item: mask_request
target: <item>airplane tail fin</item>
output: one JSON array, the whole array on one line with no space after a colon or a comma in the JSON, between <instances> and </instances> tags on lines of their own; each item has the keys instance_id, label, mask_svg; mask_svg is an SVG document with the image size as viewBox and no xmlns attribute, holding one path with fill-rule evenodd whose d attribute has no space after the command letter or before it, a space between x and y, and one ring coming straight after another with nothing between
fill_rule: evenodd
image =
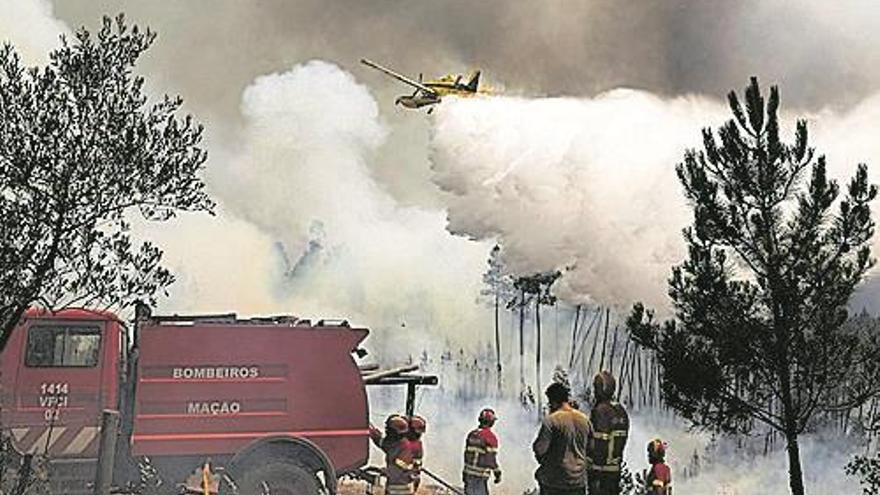
<instances>
[{"instance_id":1,"label":"airplane tail fin","mask_svg":"<svg viewBox=\"0 0 880 495\"><path fill-rule=\"evenodd\" d=\"M466 87L470 91L476 92L478 88L481 71L477 70L479 71L474 72L469 81Z\"/></svg>"}]
</instances>

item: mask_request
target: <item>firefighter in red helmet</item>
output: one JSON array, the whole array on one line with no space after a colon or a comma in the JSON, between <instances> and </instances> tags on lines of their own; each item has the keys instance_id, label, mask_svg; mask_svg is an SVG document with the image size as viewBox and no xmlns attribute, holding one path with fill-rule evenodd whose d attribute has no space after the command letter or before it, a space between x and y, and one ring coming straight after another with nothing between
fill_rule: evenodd
<instances>
[{"instance_id":1,"label":"firefighter in red helmet","mask_svg":"<svg viewBox=\"0 0 880 495\"><path fill-rule=\"evenodd\" d=\"M414 484L414 489L417 493L421 480L421 469L423 462L423 455L424 453L422 441L421 439L426 430L426 420L418 415L409 417L408 423L409 428L406 437L408 444L408 448L413 458L413 471L412 476Z\"/></svg>"},{"instance_id":2,"label":"firefighter in red helmet","mask_svg":"<svg viewBox=\"0 0 880 495\"><path fill-rule=\"evenodd\" d=\"M648 495L672 495L672 488L671 471L669 467L665 462L665 456L667 445L661 439L655 439L647 444L647 450L648 460L651 466L645 481Z\"/></svg>"},{"instance_id":3,"label":"firefighter in red helmet","mask_svg":"<svg viewBox=\"0 0 880 495\"><path fill-rule=\"evenodd\" d=\"M590 415L593 428L592 437L589 443L589 462L588 489L589 495L618 495L620 491L621 464L629 430L629 418L624 408L613 400L616 390L616 381L609 371L602 371L595 376L593 385L595 402Z\"/></svg>"},{"instance_id":4,"label":"firefighter in red helmet","mask_svg":"<svg viewBox=\"0 0 880 495\"><path fill-rule=\"evenodd\" d=\"M386 495L414 495L413 471L414 472L413 458L406 435L409 430L409 423L406 417L396 414L392 414L386 419L384 436L380 430L371 426L370 435L372 440L385 454Z\"/></svg>"},{"instance_id":5,"label":"firefighter in red helmet","mask_svg":"<svg viewBox=\"0 0 880 495\"><path fill-rule=\"evenodd\" d=\"M490 477L494 477L494 483L501 483L501 472L497 460L497 455L499 443L497 437L492 430L497 418L494 409L484 408L478 416L478 427L467 434L464 456L463 479L466 495L488 495L488 481Z\"/></svg>"}]
</instances>

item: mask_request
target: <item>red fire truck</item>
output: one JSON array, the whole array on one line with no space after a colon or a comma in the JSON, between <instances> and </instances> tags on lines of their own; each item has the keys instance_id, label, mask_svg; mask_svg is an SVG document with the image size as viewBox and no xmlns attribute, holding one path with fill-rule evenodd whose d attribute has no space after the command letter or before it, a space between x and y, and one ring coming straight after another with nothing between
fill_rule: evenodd
<instances>
[{"instance_id":1,"label":"red fire truck","mask_svg":"<svg viewBox=\"0 0 880 495\"><path fill-rule=\"evenodd\" d=\"M337 477L360 470L367 463L369 410L365 384L408 384L407 409L411 414L416 385L436 384L436 377L374 371L369 376L354 360L365 353L358 345L368 336L368 329L350 327L346 322L310 321L287 316L241 320L234 315L156 317L140 306L131 333L120 319L108 312L72 308L54 313L30 310L11 336L0 363L0 419L18 453L44 454L51 460L51 480L57 494L90 493L97 463L101 412L107 408L120 411L120 435L117 444L113 486L137 486L147 463L171 491L208 461L214 472L223 472L220 493L260 494L271 493L313 494L322 491L334 495Z\"/></svg>"}]
</instances>

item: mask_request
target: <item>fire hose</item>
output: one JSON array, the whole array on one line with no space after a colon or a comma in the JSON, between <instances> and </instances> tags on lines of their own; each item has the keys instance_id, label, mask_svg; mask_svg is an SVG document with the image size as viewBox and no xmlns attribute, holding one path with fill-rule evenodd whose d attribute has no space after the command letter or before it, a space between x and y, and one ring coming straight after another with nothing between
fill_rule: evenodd
<instances>
[{"instance_id":1,"label":"fire hose","mask_svg":"<svg viewBox=\"0 0 880 495\"><path fill-rule=\"evenodd\" d=\"M465 495L465 492L461 488L455 487L427 469L422 466L421 471L422 472L439 483L444 487L448 489L454 493L458 495Z\"/></svg>"}]
</instances>

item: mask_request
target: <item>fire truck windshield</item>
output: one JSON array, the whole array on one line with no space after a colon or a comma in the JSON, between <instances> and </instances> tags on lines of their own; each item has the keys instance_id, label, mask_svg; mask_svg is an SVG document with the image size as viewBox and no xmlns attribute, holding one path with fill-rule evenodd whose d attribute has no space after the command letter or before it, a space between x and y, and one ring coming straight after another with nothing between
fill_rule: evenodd
<instances>
[{"instance_id":1,"label":"fire truck windshield","mask_svg":"<svg viewBox=\"0 0 880 495\"><path fill-rule=\"evenodd\" d=\"M93 367L97 365L99 354L101 337L100 328L92 326L34 326L29 329L27 341L27 351L25 364L30 367Z\"/></svg>"}]
</instances>

